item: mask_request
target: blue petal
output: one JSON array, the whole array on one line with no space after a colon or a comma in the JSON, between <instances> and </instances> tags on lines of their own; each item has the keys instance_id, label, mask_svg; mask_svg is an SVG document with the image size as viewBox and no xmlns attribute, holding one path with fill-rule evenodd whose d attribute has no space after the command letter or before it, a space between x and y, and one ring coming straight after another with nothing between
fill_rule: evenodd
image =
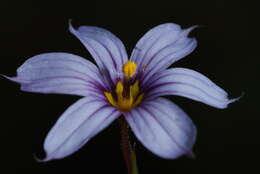
<instances>
[{"instance_id":1,"label":"blue petal","mask_svg":"<svg viewBox=\"0 0 260 174\"><path fill-rule=\"evenodd\" d=\"M136 62L139 68L139 73L142 69L143 73L141 80L143 84L151 78L154 74L167 68L173 63L178 60L186 56L192 52L196 48L197 44L196 39L192 38L188 38L188 35L196 26L191 27L187 29L182 29L179 25L172 23L166 23L155 27L149 31L140 39L136 45L135 49L133 51L130 59Z\"/></svg>"},{"instance_id":2,"label":"blue petal","mask_svg":"<svg viewBox=\"0 0 260 174\"><path fill-rule=\"evenodd\" d=\"M112 82L116 82L117 78L121 78L121 74L120 74L122 66L127 60L128 59L126 51L124 46L122 42L113 34L107 30L106 30L102 28L90 26L83 26L76 30L70 24L70 30L72 34L73 34L81 41L91 54L95 60L99 67L102 73L110 77L106 77L112 80Z\"/></svg>"},{"instance_id":3,"label":"blue petal","mask_svg":"<svg viewBox=\"0 0 260 174\"><path fill-rule=\"evenodd\" d=\"M45 159L41 161L46 161L63 158L73 153L79 149L91 139L91 138L104 129L113 121L120 116L120 112L114 108L109 106L106 102L95 97L86 97L81 99L67 109L61 116L54 126L50 131L47 136L44 143L44 148L47 154Z\"/></svg>"},{"instance_id":4,"label":"blue petal","mask_svg":"<svg viewBox=\"0 0 260 174\"><path fill-rule=\"evenodd\" d=\"M182 155L192 155L192 148L195 142L196 138L196 129L194 125L185 112L184 112L176 105L170 101L162 98L158 98L151 101L146 101L137 108L127 113L125 113L125 117L131 128L134 133L140 142L148 149L155 154L163 158L172 159L179 157Z\"/></svg>"},{"instance_id":5,"label":"blue petal","mask_svg":"<svg viewBox=\"0 0 260 174\"><path fill-rule=\"evenodd\" d=\"M17 77L6 77L9 79L16 82L20 83L22 91L45 93L71 94L76 95L85 96L93 94L103 96L102 92L100 91L107 88L103 82L102 77L96 66L92 63L78 56L72 54L64 53L49 53L45 54L41 54L33 57L29 59L22 65L17 69Z\"/></svg>"},{"instance_id":6,"label":"blue petal","mask_svg":"<svg viewBox=\"0 0 260 174\"><path fill-rule=\"evenodd\" d=\"M225 91L215 84L205 76L195 71L189 69L183 68L173 68L158 73L153 77L150 80L145 86L147 94L146 97L147 100L151 100L159 96L170 95L176 95L186 97L197 101L202 102L211 106L222 109L227 107L229 103L236 101L238 99L228 99L228 95Z\"/></svg>"}]
</instances>

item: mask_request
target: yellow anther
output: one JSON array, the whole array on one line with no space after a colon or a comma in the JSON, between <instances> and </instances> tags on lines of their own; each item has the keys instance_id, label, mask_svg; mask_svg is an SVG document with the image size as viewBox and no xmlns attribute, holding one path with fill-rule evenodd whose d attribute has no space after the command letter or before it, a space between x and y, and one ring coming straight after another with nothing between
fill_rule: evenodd
<instances>
[{"instance_id":1,"label":"yellow anther","mask_svg":"<svg viewBox=\"0 0 260 174\"><path fill-rule=\"evenodd\" d=\"M130 61L128 61L123 65L122 70L125 76L125 77L129 79L130 78L135 74L137 67L135 63L136 62Z\"/></svg>"},{"instance_id":2,"label":"yellow anther","mask_svg":"<svg viewBox=\"0 0 260 174\"><path fill-rule=\"evenodd\" d=\"M124 87L121 81L118 81L116 85L116 89L115 90L118 100L122 100L123 96L123 93Z\"/></svg>"},{"instance_id":3,"label":"yellow anther","mask_svg":"<svg viewBox=\"0 0 260 174\"><path fill-rule=\"evenodd\" d=\"M140 104L143 98L143 95L145 94L140 94L139 86L139 82L137 79L134 84L125 89L123 83L120 81L117 82L115 90L116 98L114 98L112 94L109 92L104 92L104 94L110 104L120 110L125 112L130 110L134 108ZM124 91L125 90L127 91Z\"/></svg>"},{"instance_id":4,"label":"yellow anther","mask_svg":"<svg viewBox=\"0 0 260 174\"><path fill-rule=\"evenodd\" d=\"M130 87L130 96L133 96L134 100L135 99L139 92L139 82L137 79L136 82L132 85Z\"/></svg>"},{"instance_id":5,"label":"yellow anther","mask_svg":"<svg viewBox=\"0 0 260 174\"><path fill-rule=\"evenodd\" d=\"M104 92L104 94L111 105L116 106L116 102L113 97L111 93L109 92Z\"/></svg>"},{"instance_id":6,"label":"yellow anther","mask_svg":"<svg viewBox=\"0 0 260 174\"><path fill-rule=\"evenodd\" d=\"M116 85L115 93L116 92L118 94L122 94L123 92L124 87L121 81L118 81Z\"/></svg>"}]
</instances>

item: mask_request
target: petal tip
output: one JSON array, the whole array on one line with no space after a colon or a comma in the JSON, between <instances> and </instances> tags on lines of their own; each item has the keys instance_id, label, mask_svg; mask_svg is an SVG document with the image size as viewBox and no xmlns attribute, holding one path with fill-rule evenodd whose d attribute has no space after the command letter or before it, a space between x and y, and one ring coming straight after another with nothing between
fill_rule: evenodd
<instances>
[{"instance_id":1,"label":"petal tip","mask_svg":"<svg viewBox=\"0 0 260 174\"><path fill-rule=\"evenodd\" d=\"M186 29L183 30L186 32L183 32L187 35L192 31L195 29L200 28L202 27L199 25L194 25Z\"/></svg>"},{"instance_id":2,"label":"petal tip","mask_svg":"<svg viewBox=\"0 0 260 174\"><path fill-rule=\"evenodd\" d=\"M228 101L228 104L235 102L241 99L245 94L243 91L242 94L238 97L231 99Z\"/></svg>"},{"instance_id":3,"label":"petal tip","mask_svg":"<svg viewBox=\"0 0 260 174\"><path fill-rule=\"evenodd\" d=\"M0 76L6 79L10 80L11 77L5 76L7 75L0 74Z\"/></svg>"},{"instance_id":4,"label":"petal tip","mask_svg":"<svg viewBox=\"0 0 260 174\"><path fill-rule=\"evenodd\" d=\"M68 20L69 26L70 26L72 22L72 19L70 19Z\"/></svg>"},{"instance_id":5,"label":"petal tip","mask_svg":"<svg viewBox=\"0 0 260 174\"><path fill-rule=\"evenodd\" d=\"M225 104L223 106L219 107L216 107L220 109L224 109L228 108L229 104L236 102L241 99L244 95L244 93L243 93L238 97L230 99L227 98Z\"/></svg>"},{"instance_id":6,"label":"petal tip","mask_svg":"<svg viewBox=\"0 0 260 174\"><path fill-rule=\"evenodd\" d=\"M13 77L5 76L7 75L0 74L0 76L4 77L4 78L13 82L20 83L31 83L27 80L24 80L17 77L18 76Z\"/></svg>"},{"instance_id":7,"label":"petal tip","mask_svg":"<svg viewBox=\"0 0 260 174\"><path fill-rule=\"evenodd\" d=\"M49 161L48 160L47 158L42 158L44 159L39 158L34 152L33 157L35 161L40 163L45 162Z\"/></svg>"},{"instance_id":8,"label":"petal tip","mask_svg":"<svg viewBox=\"0 0 260 174\"><path fill-rule=\"evenodd\" d=\"M56 157L52 154L48 154L45 150L45 155L46 153L45 157L39 157L34 153L33 152L33 157L36 162L42 163L51 161L59 159L61 159Z\"/></svg>"},{"instance_id":9,"label":"petal tip","mask_svg":"<svg viewBox=\"0 0 260 174\"><path fill-rule=\"evenodd\" d=\"M74 28L72 24L72 19L69 19L69 31L73 34L75 34L76 30Z\"/></svg>"},{"instance_id":10,"label":"petal tip","mask_svg":"<svg viewBox=\"0 0 260 174\"><path fill-rule=\"evenodd\" d=\"M72 19L69 19L68 22L69 26L69 30L74 29L72 23Z\"/></svg>"}]
</instances>

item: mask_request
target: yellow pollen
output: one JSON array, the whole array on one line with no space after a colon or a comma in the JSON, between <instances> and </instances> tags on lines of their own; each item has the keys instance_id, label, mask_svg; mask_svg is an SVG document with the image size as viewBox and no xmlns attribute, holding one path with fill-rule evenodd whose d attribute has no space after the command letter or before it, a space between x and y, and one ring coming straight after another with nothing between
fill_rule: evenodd
<instances>
[{"instance_id":1,"label":"yellow pollen","mask_svg":"<svg viewBox=\"0 0 260 174\"><path fill-rule=\"evenodd\" d=\"M129 88L126 88L121 81L118 81L116 85L115 91L115 95L117 96L113 96L112 93L108 92L104 92L104 94L111 105L124 112L128 111L134 108L139 105L142 101L144 94L140 94L139 83L139 82L137 79L134 84L129 86Z\"/></svg>"},{"instance_id":2,"label":"yellow pollen","mask_svg":"<svg viewBox=\"0 0 260 174\"><path fill-rule=\"evenodd\" d=\"M137 68L137 67L135 63L136 62L130 61L128 61L123 65L122 70L122 71L127 79L131 78L135 73Z\"/></svg>"}]
</instances>

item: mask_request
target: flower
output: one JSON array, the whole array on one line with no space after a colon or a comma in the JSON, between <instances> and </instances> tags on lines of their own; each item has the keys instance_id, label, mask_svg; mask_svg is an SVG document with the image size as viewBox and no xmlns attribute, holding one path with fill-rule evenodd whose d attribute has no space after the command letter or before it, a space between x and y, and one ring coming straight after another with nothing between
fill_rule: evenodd
<instances>
[{"instance_id":1,"label":"flower","mask_svg":"<svg viewBox=\"0 0 260 174\"><path fill-rule=\"evenodd\" d=\"M63 158L77 151L94 136L105 128L112 122L121 116L125 118L138 140L148 149L155 154L163 158L173 159L185 154L192 154L192 150L196 137L196 127L183 110L169 100L160 97L166 95L174 95L186 97L221 109L226 108L228 104L237 99L228 99L226 92L200 73L186 68L173 68L167 69L171 64L191 53L197 46L196 38L189 38L188 35L195 27L183 29L178 25L173 23L166 23L155 27L146 33L138 42L133 51L129 60L123 43L112 33L102 28L90 26L82 26L75 30L70 23L69 31L78 38L92 55L98 66L83 58L69 53L50 53L37 55L27 60L23 65L18 68L16 77L5 77L21 84L21 90L30 92L78 95L83 97L64 112L50 131L45 139L44 146L46 157L43 161Z\"/></svg>"}]
</instances>

